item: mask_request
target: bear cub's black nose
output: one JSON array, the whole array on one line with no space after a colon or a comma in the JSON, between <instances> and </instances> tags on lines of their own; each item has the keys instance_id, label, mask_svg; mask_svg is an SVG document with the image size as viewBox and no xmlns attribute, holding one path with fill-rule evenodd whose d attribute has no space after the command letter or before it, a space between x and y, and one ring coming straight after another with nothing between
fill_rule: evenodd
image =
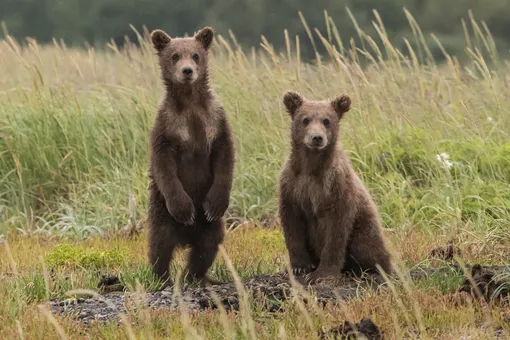
<instances>
[{"instance_id":1,"label":"bear cub's black nose","mask_svg":"<svg viewBox=\"0 0 510 340\"><path fill-rule=\"evenodd\" d=\"M323 139L324 138L320 135L315 135L313 136L312 137L312 141L317 144L318 144L322 143Z\"/></svg>"},{"instance_id":2,"label":"bear cub's black nose","mask_svg":"<svg viewBox=\"0 0 510 340\"><path fill-rule=\"evenodd\" d=\"M194 71L190 68L184 68L182 72L183 72L184 75L188 75L187 76L192 74L193 72Z\"/></svg>"}]
</instances>

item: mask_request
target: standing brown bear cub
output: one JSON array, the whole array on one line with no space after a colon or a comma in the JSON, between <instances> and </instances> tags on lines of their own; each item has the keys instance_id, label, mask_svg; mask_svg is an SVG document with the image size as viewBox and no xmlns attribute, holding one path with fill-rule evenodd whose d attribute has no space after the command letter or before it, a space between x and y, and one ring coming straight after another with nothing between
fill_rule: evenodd
<instances>
[{"instance_id":1,"label":"standing brown bear cub","mask_svg":"<svg viewBox=\"0 0 510 340\"><path fill-rule=\"evenodd\" d=\"M291 153L283 168L280 178L280 217L292 268L295 274L307 274L305 281L311 284L327 277L338 277L342 272L351 271L359 274L363 271L374 271L378 263L388 275L392 270L391 259L384 242L377 210L370 195L351 166L347 155L336 147L339 131L339 123L344 114L350 109L350 97L343 96L331 101L308 101L297 93L286 92L283 101L286 109L292 118Z\"/></svg>"},{"instance_id":2,"label":"standing brown bear cub","mask_svg":"<svg viewBox=\"0 0 510 340\"><path fill-rule=\"evenodd\" d=\"M235 159L231 130L224 109L209 86L208 79L208 51L213 40L214 33L211 28L206 27L190 38L172 38L161 30L156 30L151 33L151 39L159 57L162 76L166 89L166 94L160 106L150 140L150 193L148 217L149 225L149 258L154 273L168 285L172 284L169 274L169 267L175 248L189 246L191 250L189 255L187 267L188 281L196 279L206 283L214 283L206 274L216 257L219 244L223 241L224 235L223 216L228 207Z\"/></svg>"}]
</instances>

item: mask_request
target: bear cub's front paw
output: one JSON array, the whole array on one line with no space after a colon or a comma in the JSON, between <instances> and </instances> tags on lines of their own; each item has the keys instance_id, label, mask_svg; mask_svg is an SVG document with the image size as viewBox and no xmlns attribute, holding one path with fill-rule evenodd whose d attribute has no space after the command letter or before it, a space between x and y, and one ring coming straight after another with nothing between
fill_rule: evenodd
<instances>
[{"instance_id":1,"label":"bear cub's front paw","mask_svg":"<svg viewBox=\"0 0 510 340\"><path fill-rule=\"evenodd\" d=\"M341 270L334 269L330 269L320 268L319 266L319 268L305 276L305 283L309 285L312 285L328 279L336 279L340 277L341 277Z\"/></svg>"},{"instance_id":2,"label":"bear cub's front paw","mask_svg":"<svg viewBox=\"0 0 510 340\"><path fill-rule=\"evenodd\" d=\"M203 206L204 211L206 219L209 222L215 221L220 219L225 213L228 207L229 203L229 197L227 193L227 195L221 194L215 191L211 190L206 197Z\"/></svg>"},{"instance_id":3,"label":"bear cub's front paw","mask_svg":"<svg viewBox=\"0 0 510 340\"><path fill-rule=\"evenodd\" d=\"M184 197L178 200L174 200L174 204L170 205L167 199L166 205L169 212L174 218L177 222L186 225L193 225L195 222L195 210L192 199L188 197Z\"/></svg>"}]
</instances>

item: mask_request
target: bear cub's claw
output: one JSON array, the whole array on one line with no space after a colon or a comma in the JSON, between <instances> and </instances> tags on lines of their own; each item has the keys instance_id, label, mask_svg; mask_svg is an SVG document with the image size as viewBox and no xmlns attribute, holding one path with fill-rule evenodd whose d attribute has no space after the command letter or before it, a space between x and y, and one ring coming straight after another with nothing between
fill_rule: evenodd
<instances>
[{"instance_id":1,"label":"bear cub's claw","mask_svg":"<svg viewBox=\"0 0 510 340\"><path fill-rule=\"evenodd\" d=\"M188 197L188 201L184 200L180 201L180 203L177 207L173 207L168 204L168 200L166 203L167 208L169 212L175 220L179 223L189 226L195 224L196 216L194 207L192 201Z\"/></svg>"},{"instance_id":2,"label":"bear cub's claw","mask_svg":"<svg viewBox=\"0 0 510 340\"><path fill-rule=\"evenodd\" d=\"M293 274L297 276L303 275L312 272L316 269L316 266L314 265L309 265L311 266L303 267L299 267L293 268Z\"/></svg>"},{"instance_id":3,"label":"bear cub's claw","mask_svg":"<svg viewBox=\"0 0 510 340\"><path fill-rule=\"evenodd\" d=\"M195 224L195 214L193 213L192 217L187 221L186 221L183 223L187 226L191 226L191 225Z\"/></svg>"},{"instance_id":4,"label":"bear cub's claw","mask_svg":"<svg viewBox=\"0 0 510 340\"><path fill-rule=\"evenodd\" d=\"M221 219L225 213L228 207L228 198L227 200L219 198L218 195L213 195L209 194L204 202L203 207L205 215L207 222L212 222Z\"/></svg>"},{"instance_id":5,"label":"bear cub's claw","mask_svg":"<svg viewBox=\"0 0 510 340\"><path fill-rule=\"evenodd\" d=\"M311 285L322 282L323 281L328 278L332 278L336 275L333 272L321 270L322 269L318 269L310 273L305 276L305 282L307 285Z\"/></svg>"}]
</instances>

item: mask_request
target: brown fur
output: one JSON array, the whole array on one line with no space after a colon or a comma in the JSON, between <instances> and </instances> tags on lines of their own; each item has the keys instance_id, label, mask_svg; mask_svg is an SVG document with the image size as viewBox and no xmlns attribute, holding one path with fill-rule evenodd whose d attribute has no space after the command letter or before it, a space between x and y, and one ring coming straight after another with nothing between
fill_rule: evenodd
<instances>
[{"instance_id":1,"label":"brown fur","mask_svg":"<svg viewBox=\"0 0 510 340\"><path fill-rule=\"evenodd\" d=\"M353 271L359 273L364 270L373 271L378 263L387 274L392 271L391 259L384 242L377 210L372 198L351 166L347 155L336 147L339 131L339 123L342 117L350 108L350 99L346 96L340 97L332 101L308 101L297 93L287 92L284 96L284 104L292 119L292 147L290 157L286 162L280 176L280 217L290 258L291 265L295 274L308 273L305 281L312 283L329 276L336 277L345 271Z\"/></svg>"},{"instance_id":2,"label":"brown fur","mask_svg":"<svg viewBox=\"0 0 510 340\"><path fill-rule=\"evenodd\" d=\"M174 250L178 247L191 246L187 268L189 280L196 279L212 282L206 275L217 254L218 248L224 237L224 226L222 218L228 207L235 159L235 153L229 124L224 109L210 88L208 82L208 51L213 39L214 31L209 28L205 28L189 38L170 38L165 32L158 30L152 32L151 37L154 46L158 53L162 75L166 88L166 94L160 106L150 140L150 196L148 216L149 226L149 259L155 274L170 284L169 267Z\"/></svg>"}]
</instances>

